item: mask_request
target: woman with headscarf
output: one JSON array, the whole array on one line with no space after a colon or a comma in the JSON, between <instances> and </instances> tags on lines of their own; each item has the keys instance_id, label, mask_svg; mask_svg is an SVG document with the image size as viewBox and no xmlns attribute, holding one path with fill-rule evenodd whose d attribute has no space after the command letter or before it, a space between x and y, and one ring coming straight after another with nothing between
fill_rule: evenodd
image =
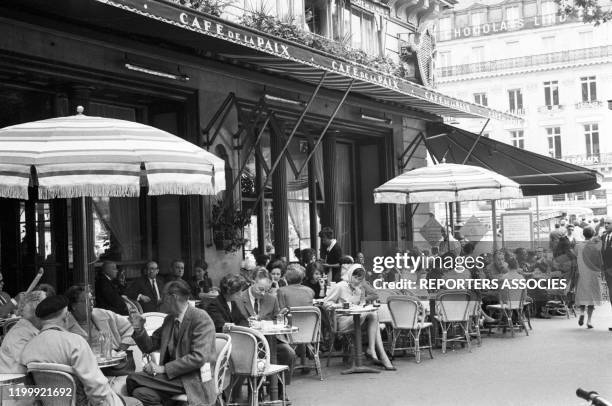
<instances>
[{"instance_id":1,"label":"woman with headscarf","mask_svg":"<svg viewBox=\"0 0 612 406\"><path fill-rule=\"evenodd\" d=\"M342 281L338 282L328 294L324 303L328 305L347 303L354 305L358 305L365 302L365 290L363 287L363 282L365 278L365 271L360 264L351 264L345 273ZM361 323L366 325L368 337L368 348L366 352L366 357L371 358L375 364L382 366L386 370L393 371L397 369L392 365L385 352L379 327L378 316L376 312L369 312L361 315ZM350 315L339 315L337 321L339 331L348 331L353 329L353 317Z\"/></svg>"},{"instance_id":2,"label":"woman with headscarf","mask_svg":"<svg viewBox=\"0 0 612 406\"><path fill-rule=\"evenodd\" d=\"M591 322L594 306L601 305L601 293L599 279L599 275L602 269L601 242L599 238L593 238L595 231L591 228L585 227L583 231L584 241L577 241L575 248L577 259L577 280L570 281L570 289L575 288L575 304L579 306L580 316L579 314L578 323L581 327L584 322L584 318L585 306L587 309L587 329L593 328Z\"/></svg>"}]
</instances>

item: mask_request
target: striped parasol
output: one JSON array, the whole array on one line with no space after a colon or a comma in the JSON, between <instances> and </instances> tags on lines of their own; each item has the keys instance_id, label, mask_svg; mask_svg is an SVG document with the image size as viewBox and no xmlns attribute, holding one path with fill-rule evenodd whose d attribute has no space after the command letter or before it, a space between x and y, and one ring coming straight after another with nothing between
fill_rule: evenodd
<instances>
[{"instance_id":1,"label":"striped parasol","mask_svg":"<svg viewBox=\"0 0 612 406\"><path fill-rule=\"evenodd\" d=\"M28 199L28 187L36 187L38 199L104 196L113 197L131 197L140 195L140 188L146 186L150 195L172 194L177 195L213 195L225 189L224 161L193 144L162 130L135 122L82 115L83 108L79 106L77 115L21 124L0 129L0 197Z\"/></svg>"},{"instance_id":2,"label":"striped parasol","mask_svg":"<svg viewBox=\"0 0 612 406\"><path fill-rule=\"evenodd\" d=\"M390 180L374 190L374 197L375 203L392 203L397 204L420 203L437 203L479 200L491 200L515 198L523 197L519 184L501 175L481 167L466 165L441 163L433 166L418 168L404 173Z\"/></svg>"}]
</instances>

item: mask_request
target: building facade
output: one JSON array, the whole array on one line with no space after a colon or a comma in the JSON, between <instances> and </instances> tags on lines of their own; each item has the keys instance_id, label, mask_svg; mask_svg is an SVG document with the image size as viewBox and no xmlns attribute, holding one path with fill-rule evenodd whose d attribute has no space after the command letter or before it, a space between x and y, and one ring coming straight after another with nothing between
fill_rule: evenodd
<instances>
[{"instance_id":1,"label":"building facade","mask_svg":"<svg viewBox=\"0 0 612 406\"><path fill-rule=\"evenodd\" d=\"M319 246L317 231L323 226L332 226L345 253L360 251L364 241L394 241L411 238L412 221L405 207L373 204L372 190L404 169L397 161L419 133L426 133L427 122L442 120L442 114L502 118L505 114L450 98L428 87L432 83L434 40L428 29L446 2L301 0L180 1L90 0L47 2L31 0L4 2L0 7L0 127L58 116L71 115L80 104L88 115L132 120L158 127L200 146L224 159L227 190L218 196L169 196L129 198L88 197L86 218L82 218L74 200L62 199L43 201L0 200L0 266L10 290L23 291L39 266L46 267L45 280L62 290L83 278L80 230L86 226L89 273L103 260L115 260L131 279L138 276L147 260L156 260L164 274L175 257L185 260L187 278L196 259L207 260L214 282L228 272L238 272L244 250L228 251L235 239L246 239L246 248L267 247L293 261L293 249ZM425 166L425 149L420 147L410 155L409 167ZM244 214L252 221L242 229Z\"/></svg>"},{"instance_id":2,"label":"building facade","mask_svg":"<svg viewBox=\"0 0 612 406\"><path fill-rule=\"evenodd\" d=\"M597 27L583 23L577 18L567 18L556 15L556 3L549 1L511 1L491 1L462 3L442 14L437 27L437 52L436 81L440 90L464 99L522 116L525 122L519 124L513 123L489 122L484 129L483 135L512 145L599 171L605 176L602 188L594 191L540 197L540 205L564 209L569 213L578 208L590 208L596 216L612 212L612 140L608 135L612 129L612 115L607 102L612 96L612 25L604 24ZM460 127L479 134L486 120L459 120ZM603 7L608 7L610 2L602 2Z\"/></svg>"}]
</instances>

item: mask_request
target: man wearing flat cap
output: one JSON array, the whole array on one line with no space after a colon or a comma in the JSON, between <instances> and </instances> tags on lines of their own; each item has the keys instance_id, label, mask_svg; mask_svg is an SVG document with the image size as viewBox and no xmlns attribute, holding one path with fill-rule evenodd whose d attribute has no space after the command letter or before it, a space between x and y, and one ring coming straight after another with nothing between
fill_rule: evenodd
<instances>
[{"instance_id":1,"label":"man wearing flat cap","mask_svg":"<svg viewBox=\"0 0 612 406\"><path fill-rule=\"evenodd\" d=\"M604 220L604 225L605 231L602 236L602 250L603 268L603 272L608 288L609 294L612 295L612 216L606 216ZM609 327L609 331L612 331L612 327Z\"/></svg>"},{"instance_id":2,"label":"man wearing flat cap","mask_svg":"<svg viewBox=\"0 0 612 406\"><path fill-rule=\"evenodd\" d=\"M112 391L108 381L97 366L96 357L85 339L78 335L68 332L65 328L68 312L68 301L66 297L58 295L49 297L40 302L36 308L35 314L41 321L42 327L40 333L25 346L21 356L22 364L27 365L32 362L38 362L59 364L72 368L71 373L78 379L85 393L80 393L81 386L77 384L77 404L82 404L112 406L136 406L141 404L137 399L122 397Z\"/></svg>"}]
</instances>

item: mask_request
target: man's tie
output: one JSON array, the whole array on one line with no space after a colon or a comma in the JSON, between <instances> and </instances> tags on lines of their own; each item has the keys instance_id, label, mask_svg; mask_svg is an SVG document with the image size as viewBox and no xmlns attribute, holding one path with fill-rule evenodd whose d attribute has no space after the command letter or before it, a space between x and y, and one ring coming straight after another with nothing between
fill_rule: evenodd
<instances>
[{"instance_id":1,"label":"man's tie","mask_svg":"<svg viewBox=\"0 0 612 406\"><path fill-rule=\"evenodd\" d=\"M175 319L173 325L172 333L171 338L171 343L169 343L168 348L170 354L173 358L175 357L176 349L178 345L179 337L180 323L178 319Z\"/></svg>"},{"instance_id":2,"label":"man's tie","mask_svg":"<svg viewBox=\"0 0 612 406\"><path fill-rule=\"evenodd\" d=\"M259 301L260 300L256 299L254 301L254 311L255 315L259 315Z\"/></svg>"},{"instance_id":3,"label":"man's tie","mask_svg":"<svg viewBox=\"0 0 612 406\"><path fill-rule=\"evenodd\" d=\"M152 289L155 295L156 300L160 301L159 300L160 298L158 289L155 278L150 280L152 287Z\"/></svg>"},{"instance_id":4,"label":"man's tie","mask_svg":"<svg viewBox=\"0 0 612 406\"><path fill-rule=\"evenodd\" d=\"M5 305L7 302L5 298L1 295L0 296L0 305Z\"/></svg>"}]
</instances>

